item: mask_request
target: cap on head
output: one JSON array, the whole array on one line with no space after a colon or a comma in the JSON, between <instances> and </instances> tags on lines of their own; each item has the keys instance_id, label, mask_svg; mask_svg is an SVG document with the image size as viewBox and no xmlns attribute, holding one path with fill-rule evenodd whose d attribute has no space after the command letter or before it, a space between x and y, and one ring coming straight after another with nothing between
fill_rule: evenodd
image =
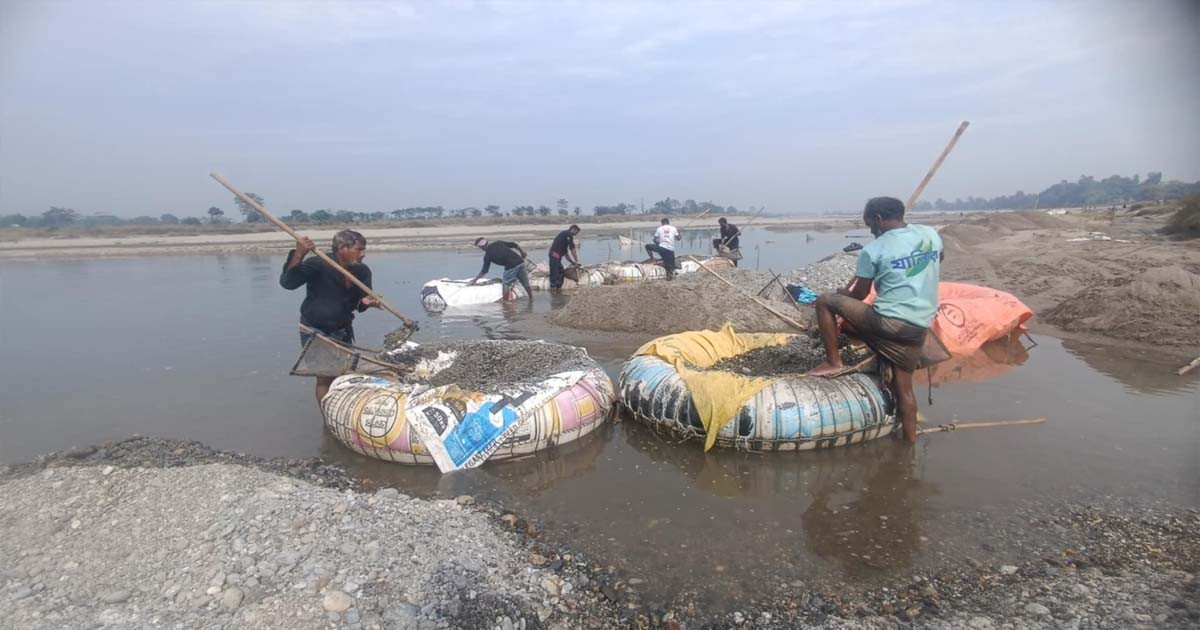
<instances>
[{"instance_id":1,"label":"cap on head","mask_svg":"<svg viewBox=\"0 0 1200 630\"><path fill-rule=\"evenodd\" d=\"M479 237L474 241L474 245L478 247L479 247L486 243L487 239L483 237Z\"/></svg>"},{"instance_id":2,"label":"cap on head","mask_svg":"<svg viewBox=\"0 0 1200 630\"><path fill-rule=\"evenodd\" d=\"M902 201L896 198L890 197L877 197L869 200L866 204L863 211L864 217L878 217L883 220L899 220L903 218L905 213L905 207Z\"/></svg>"}]
</instances>

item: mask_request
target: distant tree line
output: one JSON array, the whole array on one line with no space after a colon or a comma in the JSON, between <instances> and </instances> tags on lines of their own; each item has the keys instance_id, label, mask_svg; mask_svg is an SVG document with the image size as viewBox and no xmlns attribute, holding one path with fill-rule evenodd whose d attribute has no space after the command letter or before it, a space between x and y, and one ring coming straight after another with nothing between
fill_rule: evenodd
<instances>
[{"instance_id":1,"label":"distant tree line","mask_svg":"<svg viewBox=\"0 0 1200 630\"><path fill-rule=\"evenodd\" d=\"M1200 181L1190 183L1173 180L1165 181L1161 172L1151 172L1142 180L1138 174L1131 177L1115 175L1099 180L1085 174L1075 182L1063 180L1038 193L1026 193L1020 190L1012 194L988 198L970 196L950 201L940 198L933 202L919 201L913 208L917 210L937 210L948 211L1049 208L1110 205L1142 201L1153 201L1179 199L1192 194L1200 194Z\"/></svg>"},{"instance_id":2,"label":"distant tree line","mask_svg":"<svg viewBox=\"0 0 1200 630\"><path fill-rule=\"evenodd\" d=\"M572 207L567 199L557 199L554 210L545 205L521 205L512 207L506 212L498 205L449 209L439 206L414 207L372 212L327 209L308 211L296 209L280 215L291 224L345 224L379 222L390 220L407 220L514 216L518 217L581 216L581 206ZM180 217L173 213L164 213L157 216L140 216L128 219L105 213L83 214L69 208L53 207L39 215L28 216L21 214L0 215L0 228L8 226L58 228L70 225L91 226L118 225L175 225L226 224L232 221L220 207L212 206L198 216ZM683 202L668 198L653 204L646 212L665 215L698 214L707 211L732 214L738 212L734 206L724 207L708 202L697 202L689 199ZM596 216L638 214L641 210L633 204L620 203L612 206L594 206L593 212ZM265 220L254 208L235 196L234 202L245 223L257 223ZM246 194L257 203L264 204L264 198L254 193Z\"/></svg>"}]
</instances>

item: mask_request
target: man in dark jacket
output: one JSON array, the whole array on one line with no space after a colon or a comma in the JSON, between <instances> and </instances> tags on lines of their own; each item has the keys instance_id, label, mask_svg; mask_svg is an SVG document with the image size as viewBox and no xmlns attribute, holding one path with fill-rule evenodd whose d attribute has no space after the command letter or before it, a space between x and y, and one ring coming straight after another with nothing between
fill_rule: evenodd
<instances>
[{"instance_id":1,"label":"man in dark jacket","mask_svg":"<svg viewBox=\"0 0 1200 630\"><path fill-rule=\"evenodd\" d=\"M564 256L572 265L579 265L578 257L574 238L581 230L578 225L572 225L567 229L557 234L549 250L549 259L550 287L552 291L560 291L564 283L565 271L563 263Z\"/></svg>"},{"instance_id":2,"label":"man in dark jacket","mask_svg":"<svg viewBox=\"0 0 1200 630\"><path fill-rule=\"evenodd\" d=\"M316 249L316 245L308 237L301 237L289 254L280 278L280 284L284 289L293 290L306 285L306 296L301 305L301 323L343 343L350 344L354 342L353 320L355 312L381 307L377 300L367 295L335 269L319 258L304 259L307 253ZM362 234L351 230L342 230L334 236L330 257L366 285L371 286L371 271L361 260L365 257L366 239ZM316 387L318 405L328 391L334 377L318 376ZM310 340L311 334L301 333L302 346Z\"/></svg>"},{"instance_id":3,"label":"man in dark jacket","mask_svg":"<svg viewBox=\"0 0 1200 630\"><path fill-rule=\"evenodd\" d=\"M720 238L712 239L713 246L717 251L718 255L722 255L722 248L727 249L728 253L727 257L732 261L736 268L737 262L741 257L740 252L740 244L739 240L740 232L739 228L722 217L718 221L720 234Z\"/></svg>"},{"instance_id":4,"label":"man in dark jacket","mask_svg":"<svg viewBox=\"0 0 1200 630\"><path fill-rule=\"evenodd\" d=\"M527 254L517 243L508 241L495 241L491 242L482 237L475 240L475 245L484 251L483 265L479 274L470 283L474 284L485 276L493 263L500 265L504 268L502 280L503 285L503 300L508 301L513 299L512 287L519 281L525 290L531 302L533 298L526 267Z\"/></svg>"}]
</instances>

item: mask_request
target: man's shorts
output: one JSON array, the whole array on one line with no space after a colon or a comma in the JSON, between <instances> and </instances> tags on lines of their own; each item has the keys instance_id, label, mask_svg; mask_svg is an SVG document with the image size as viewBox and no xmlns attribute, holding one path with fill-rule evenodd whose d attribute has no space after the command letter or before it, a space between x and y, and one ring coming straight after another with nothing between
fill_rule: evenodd
<instances>
[{"instance_id":1,"label":"man's shorts","mask_svg":"<svg viewBox=\"0 0 1200 630\"><path fill-rule=\"evenodd\" d=\"M951 357L936 336L927 329L902 320L881 315L873 306L849 296L831 293L826 299L831 310L843 318L852 329L854 334L885 359L902 370L911 371L937 363Z\"/></svg>"},{"instance_id":2,"label":"man's shorts","mask_svg":"<svg viewBox=\"0 0 1200 630\"><path fill-rule=\"evenodd\" d=\"M330 331L323 330L313 327L324 335L331 338L336 341L349 345L353 345L354 341L354 333L352 324L349 324L344 327ZM300 335L302 347L307 345L314 335L312 333L300 332Z\"/></svg>"},{"instance_id":3,"label":"man's shorts","mask_svg":"<svg viewBox=\"0 0 1200 630\"><path fill-rule=\"evenodd\" d=\"M505 270L502 277L502 286L506 288L511 287L520 280L522 286L527 286L529 282L527 269L525 264L521 264L510 269Z\"/></svg>"}]
</instances>

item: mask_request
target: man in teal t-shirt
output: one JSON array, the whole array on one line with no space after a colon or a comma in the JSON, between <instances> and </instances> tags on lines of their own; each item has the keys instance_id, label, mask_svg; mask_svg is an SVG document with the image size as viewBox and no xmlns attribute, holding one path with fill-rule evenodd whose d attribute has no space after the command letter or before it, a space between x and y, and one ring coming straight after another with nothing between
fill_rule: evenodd
<instances>
[{"instance_id":1,"label":"man in teal t-shirt","mask_svg":"<svg viewBox=\"0 0 1200 630\"><path fill-rule=\"evenodd\" d=\"M942 242L937 232L928 226L906 224L904 203L895 198L879 197L868 200L863 215L864 222L876 238L861 251L857 261L855 277L845 289L821 295L815 304L819 328L827 359L809 374L818 376L835 374L844 369L837 345L838 330L835 315L843 318L859 338L893 366L892 387L906 442L915 442L917 409L912 383L914 370L948 357L938 341L929 331L937 311L940 264L944 256ZM873 304L863 302L873 288L877 294Z\"/></svg>"}]
</instances>

